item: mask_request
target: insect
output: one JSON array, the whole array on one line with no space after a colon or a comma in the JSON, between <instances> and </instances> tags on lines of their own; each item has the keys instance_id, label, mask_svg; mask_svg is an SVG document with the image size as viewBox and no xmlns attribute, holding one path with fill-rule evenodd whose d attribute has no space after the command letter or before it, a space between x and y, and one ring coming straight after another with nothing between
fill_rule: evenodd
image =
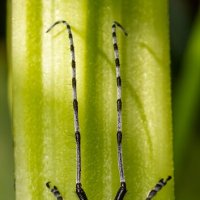
<instances>
[{"instance_id":1,"label":"insect","mask_svg":"<svg viewBox=\"0 0 200 200\"><path fill-rule=\"evenodd\" d=\"M48 32L55 26L58 24L62 23L65 24L67 29L70 43L71 58L72 58L71 64L72 70L72 88L73 100L74 120L75 135L76 143L76 192L80 200L87 200L87 197L85 192L82 187L81 180L81 138L79 128L78 108L77 94L76 85L76 70L75 53L73 41L73 38L70 26L66 21L58 21L54 23L47 31ZM51 190L54 195L57 199L57 200L61 200L63 199L56 187L54 186ZM47 187L50 188L49 182L48 184L47 182Z\"/></svg>"},{"instance_id":2,"label":"insect","mask_svg":"<svg viewBox=\"0 0 200 200\"><path fill-rule=\"evenodd\" d=\"M167 183L170 179L171 180L172 177L170 176L168 176L165 181L163 178L158 181L158 182L154 187L149 193L146 199L146 200L150 200L156 195L158 191L162 189Z\"/></svg>"},{"instance_id":3,"label":"insect","mask_svg":"<svg viewBox=\"0 0 200 200\"><path fill-rule=\"evenodd\" d=\"M118 48L116 31L116 27L119 27L124 33L126 37L128 34L122 25L118 22L114 21L112 25L112 33L114 53L116 69L117 94L117 143L118 163L118 167L120 179L120 186L115 197L115 200L123 200L124 197L127 191L126 186L123 163L122 148L122 111L121 88L120 65L119 55ZM79 128L78 107L77 95L76 84L76 71L75 52L72 33L70 26L66 21L60 20L62 21L57 21L46 31L47 33L53 29L56 25L61 23L65 25L68 32L70 47L72 62L71 60L72 74L72 89L73 99L74 121L75 134L76 144L76 193L79 199L80 200L88 200L87 196L82 186L81 181L81 137ZM160 190L164 187L171 178L171 175L165 180L161 179L149 193L147 196L146 200L151 200L157 193ZM51 186L50 182L46 183L47 188L51 191L57 200L64 200L60 192L56 186Z\"/></svg>"}]
</instances>

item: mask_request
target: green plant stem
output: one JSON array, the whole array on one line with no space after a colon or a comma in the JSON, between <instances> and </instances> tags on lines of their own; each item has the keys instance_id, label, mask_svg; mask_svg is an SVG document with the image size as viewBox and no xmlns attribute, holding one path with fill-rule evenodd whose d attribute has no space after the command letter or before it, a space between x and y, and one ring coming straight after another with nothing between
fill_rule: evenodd
<instances>
[{"instance_id":1,"label":"green plant stem","mask_svg":"<svg viewBox=\"0 0 200 200\"><path fill-rule=\"evenodd\" d=\"M125 199L145 199L148 192L160 178L173 174L170 92L168 5L167 0L157 1L152 0L118 1L90 1L32 1L17 0L12 3L12 58L13 80L13 106L15 153L16 199L47 199L52 196L45 186L46 181L50 181L58 187L65 199L77 199L75 192L75 144L73 122L70 55L68 44L68 39L64 26L57 27L50 33L46 34L45 30L56 21L62 19L67 20L71 26L74 37L77 65L77 83L82 149L82 182L89 199L113 199L119 186L119 177L117 165L116 117L116 87L115 68L111 32L111 27L113 20L119 21L128 31L129 35L126 39L121 32L117 32L120 52L121 66L123 113L123 149L126 181L127 180L128 193ZM161 200L173 199L173 180L158 195Z\"/></svg>"}]
</instances>

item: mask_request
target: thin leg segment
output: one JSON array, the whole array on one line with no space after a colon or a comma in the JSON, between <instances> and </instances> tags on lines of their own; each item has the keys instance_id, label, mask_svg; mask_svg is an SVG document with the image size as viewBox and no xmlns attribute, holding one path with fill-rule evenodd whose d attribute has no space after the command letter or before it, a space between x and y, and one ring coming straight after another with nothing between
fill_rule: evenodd
<instances>
[{"instance_id":1,"label":"thin leg segment","mask_svg":"<svg viewBox=\"0 0 200 200\"><path fill-rule=\"evenodd\" d=\"M56 186L51 187L50 184L50 182L47 182L46 184L47 188L51 191L57 200L63 200L63 198L60 193Z\"/></svg>"},{"instance_id":2,"label":"thin leg segment","mask_svg":"<svg viewBox=\"0 0 200 200\"><path fill-rule=\"evenodd\" d=\"M87 198L86 194L83 189L81 183L81 138L79 128L78 108L77 94L76 85L76 70L75 53L73 39L73 37L70 26L66 21L62 21L62 20L54 23L47 31L48 32L55 26L58 24L62 23L67 26L66 27L68 32L69 41L70 45L70 49L72 60L71 67L72 65L72 93L73 101L74 119L75 136L76 142L76 168L77 166L76 175L76 193L80 200L87 200Z\"/></svg>"},{"instance_id":3,"label":"thin leg segment","mask_svg":"<svg viewBox=\"0 0 200 200\"><path fill-rule=\"evenodd\" d=\"M120 178L120 183L121 185L115 197L115 200L123 200L123 198L125 195L127 191L126 188L126 184L125 180L123 164L122 147L122 109L121 90L121 86L120 67L119 54L117 42L116 30L116 26L117 26L122 29L122 30L126 36L128 35L124 28L118 23L119 22L114 21L112 27L112 32L113 44L115 60L116 70L117 91L117 136L118 154L118 166Z\"/></svg>"},{"instance_id":4,"label":"thin leg segment","mask_svg":"<svg viewBox=\"0 0 200 200\"><path fill-rule=\"evenodd\" d=\"M146 199L146 200L150 200L163 188L172 177L170 176L168 176L166 180L162 179L160 179L156 185L154 187L149 193Z\"/></svg>"}]
</instances>

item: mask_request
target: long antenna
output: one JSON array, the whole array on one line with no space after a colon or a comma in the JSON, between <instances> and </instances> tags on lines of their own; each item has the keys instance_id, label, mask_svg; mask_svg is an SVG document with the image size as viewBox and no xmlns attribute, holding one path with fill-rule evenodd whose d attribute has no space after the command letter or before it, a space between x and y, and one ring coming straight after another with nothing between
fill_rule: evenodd
<instances>
[{"instance_id":1,"label":"long antenna","mask_svg":"<svg viewBox=\"0 0 200 200\"><path fill-rule=\"evenodd\" d=\"M74 118L75 137L76 141L76 179L76 193L80 200L87 200L87 196L82 187L81 180L81 138L79 128L78 108L77 94L76 85L76 71L75 52L74 47L73 38L70 26L66 21L60 20L62 21L56 21L47 31L47 33L53 29L56 25L62 23L66 26L68 33L72 61L71 65L72 67L72 92L73 100Z\"/></svg>"},{"instance_id":2,"label":"long antenna","mask_svg":"<svg viewBox=\"0 0 200 200\"><path fill-rule=\"evenodd\" d=\"M115 60L116 70L117 89L117 136L118 154L118 166L120 178L120 183L121 185L116 195L115 200L122 200L126 193L127 192L123 165L122 146L122 109L121 90L121 86L120 67L119 54L118 49L116 31L116 26L117 26L123 31L126 36L128 35L122 25L115 21L114 20L112 27L112 32L113 44Z\"/></svg>"}]
</instances>

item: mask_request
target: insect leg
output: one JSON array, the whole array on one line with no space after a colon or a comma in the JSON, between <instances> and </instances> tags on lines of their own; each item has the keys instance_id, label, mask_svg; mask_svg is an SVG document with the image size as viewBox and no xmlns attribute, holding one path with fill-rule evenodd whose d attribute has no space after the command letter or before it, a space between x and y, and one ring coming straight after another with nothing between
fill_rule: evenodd
<instances>
[{"instance_id":1,"label":"insect leg","mask_svg":"<svg viewBox=\"0 0 200 200\"><path fill-rule=\"evenodd\" d=\"M63 198L60 193L56 186L51 187L50 184L50 182L48 182L47 181L46 186L53 194L56 198L58 200L63 200Z\"/></svg>"},{"instance_id":2,"label":"insect leg","mask_svg":"<svg viewBox=\"0 0 200 200\"><path fill-rule=\"evenodd\" d=\"M166 180L162 179L161 178L158 182L150 192L149 192L147 197L146 200L151 200L158 192L159 191L163 188L172 177L170 176L168 176Z\"/></svg>"}]
</instances>

